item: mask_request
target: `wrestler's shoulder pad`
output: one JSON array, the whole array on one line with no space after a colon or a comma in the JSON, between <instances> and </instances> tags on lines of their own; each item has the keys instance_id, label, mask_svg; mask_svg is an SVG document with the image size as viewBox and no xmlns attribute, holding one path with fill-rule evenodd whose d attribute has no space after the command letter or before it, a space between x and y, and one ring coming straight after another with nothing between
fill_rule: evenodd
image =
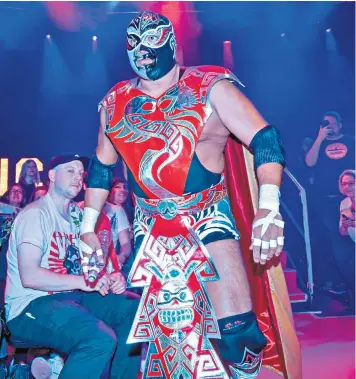
<instances>
[{"instance_id":1,"label":"wrestler's shoulder pad","mask_svg":"<svg viewBox=\"0 0 356 379\"><path fill-rule=\"evenodd\" d=\"M228 69L221 66L209 65L203 65L199 66L189 67L189 69L194 70L215 76L215 80L214 83L221 80L226 79L232 82L236 82L242 86L245 87L239 79Z\"/></svg>"},{"instance_id":2,"label":"wrestler's shoulder pad","mask_svg":"<svg viewBox=\"0 0 356 379\"><path fill-rule=\"evenodd\" d=\"M105 97L107 97L111 95L111 94L116 92L124 87L129 83L132 81L130 80L125 80L117 83L108 91Z\"/></svg>"},{"instance_id":3,"label":"wrestler's shoulder pad","mask_svg":"<svg viewBox=\"0 0 356 379\"><path fill-rule=\"evenodd\" d=\"M202 65L200 66L195 66L194 68L202 72L210 73L223 74L232 74L231 71L225 68L220 66L210 65Z\"/></svg>"},{"instance_id":4,"label":"wrestler's shoulder pad","mask_svg":"<svg viewBox=\"0 0 356 379\"><path fill-rule=\"evenodd\" d=\"M119 82L112 87L106 94L103 99L99 102L98 110L100 111L100 110L103 105L105 109L107 107L109 106L114 103L115 103L116 98L116 94L129 83L130 83L130 80L127 80Z\"/></svg>"}]
</instances>

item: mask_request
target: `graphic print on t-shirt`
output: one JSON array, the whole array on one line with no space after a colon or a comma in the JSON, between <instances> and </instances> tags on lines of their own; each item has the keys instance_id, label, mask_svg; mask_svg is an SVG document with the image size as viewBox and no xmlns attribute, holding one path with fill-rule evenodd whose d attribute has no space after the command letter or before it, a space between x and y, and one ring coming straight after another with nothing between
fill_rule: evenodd
<instances>
[{"instance_id":1,"label":"graphic print on t-shirt","mask_svg":"<svg viewBox=\"0 0 356 379\"><path fill-rule=\"evenodd\" d=\"M48 260L48 266L51 271L62 274L81 274L80 254L77 246L75 246L74 241L78 241L79 237L79 233L78 235L69 234L61 232L54 232L51 237L50 250Z\"/></svg>"},{"instance_id":2,"label":"graphic print on t-shirt","mask_svg":"<svg viewBox=\"0 0 356 379\"><path fill-rule=\"evenodd\" d=\"M342 143L334 143L326 146L325 150L325 154L326 154L328 158L335 160L341 159L345 157L347 155L348 151L348 149L346 145Z\"/></svg>"}]
</instances>

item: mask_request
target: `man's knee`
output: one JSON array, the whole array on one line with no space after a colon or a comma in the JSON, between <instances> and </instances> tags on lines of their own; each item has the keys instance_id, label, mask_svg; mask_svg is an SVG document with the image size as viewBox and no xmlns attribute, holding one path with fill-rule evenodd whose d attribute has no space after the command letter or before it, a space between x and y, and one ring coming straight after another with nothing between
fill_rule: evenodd
<instances>
[{"instance_id":1,"label":"man's knee","mask_svg":"<svg viewBox=\"0 0 356 379\"><path fill-rule=\"evenodd\" d=\"M102 353L105 352L109 354L113 354L117 346L117 338L115 332L108 326L103 322L99 321L95 328L90 336L86 336L83 340L87 345L91 346L94 350L99 351Z\"/></svg>"},{"instance_id":2,"label":"man's knee","mask_svg":"<svg viewBox=\"0 0 356 379\"><path fill-rule=\"evenodd\" d=\"M255 314L251 311L246 313L225 318L218 321L221 334L221 339L215 341L219 349L221 358L229 365L233 378L238 378L242 377L255 378L259 372L262 360L262 353L267 343L267 339L260 330ZM251 376L241 376L248 374Z\"/></svg>"}]
</instances>

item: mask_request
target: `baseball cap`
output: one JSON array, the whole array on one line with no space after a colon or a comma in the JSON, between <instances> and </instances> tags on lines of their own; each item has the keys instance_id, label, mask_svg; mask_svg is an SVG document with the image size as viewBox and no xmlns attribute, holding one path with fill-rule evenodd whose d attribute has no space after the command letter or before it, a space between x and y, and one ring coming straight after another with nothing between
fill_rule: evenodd
<instances>
[{"instance_id":1,"label":"baseball cap","mask_svg":"<svg viewBox=\"0 0 356 379\"><path fill-rule=\"evenodd\" d=\"M63 153L65 154L58 155L52 158L49 165L49 170L53 169L59 165L71 162L76 160L82 162L85 172L88 168L89 162L89 158L87 157L81 156L77 154L71 153Z\"/></svg>"}]
</instances>

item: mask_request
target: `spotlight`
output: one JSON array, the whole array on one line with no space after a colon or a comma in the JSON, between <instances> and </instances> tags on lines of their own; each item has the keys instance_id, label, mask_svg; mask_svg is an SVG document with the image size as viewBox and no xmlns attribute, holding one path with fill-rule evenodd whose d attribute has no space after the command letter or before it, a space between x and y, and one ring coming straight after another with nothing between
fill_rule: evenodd
<instances>
[{"instance_id":1,"label":"spotlight","mask_svg":"<svg viewBox=\"0 0 356 379\"><path fill-rule=\"evenodd\" d=\"M222 43L226 44L231 44L231 41L227 40Z\"/></svg>"},{"instance_id":2,"label":"spotlight","mask_svg":"<svg viewBox=\"0 0 356 379\"><path fill-rule=\"evenodd\" d=\"M285 37L287 35L285 33L281 33L280 35L281 37Z\"/></svg>"},{"instance_id":3,"label":"spotlight","mask_svg":"<svg viewBox=\"0 0 356 379\"><path fill-rule=\"evenodd\" d=\"M51 39L51 35L49 34L47 34L46 37L48 40Z\"/></svg>"},{"instance_id":4,"label":"spotlight","mask_svg":"<svg viewBox=\"0 0 356 379\"><path fill-rule=\"evenodd\" d=\"M97 36L93 36L92 39L93 41L97 41Z\"/></svg>"},{"instance_id":5,"label":"spotlight","mask_svg":"<svg viewBox=\"0 0 356 379\"><path fill-rule=\"evenodd\" d=\"M331 31L331 29L329 28L325 30L327 31L325 32L330 33Z\"/></svg>"}]
</instances>

